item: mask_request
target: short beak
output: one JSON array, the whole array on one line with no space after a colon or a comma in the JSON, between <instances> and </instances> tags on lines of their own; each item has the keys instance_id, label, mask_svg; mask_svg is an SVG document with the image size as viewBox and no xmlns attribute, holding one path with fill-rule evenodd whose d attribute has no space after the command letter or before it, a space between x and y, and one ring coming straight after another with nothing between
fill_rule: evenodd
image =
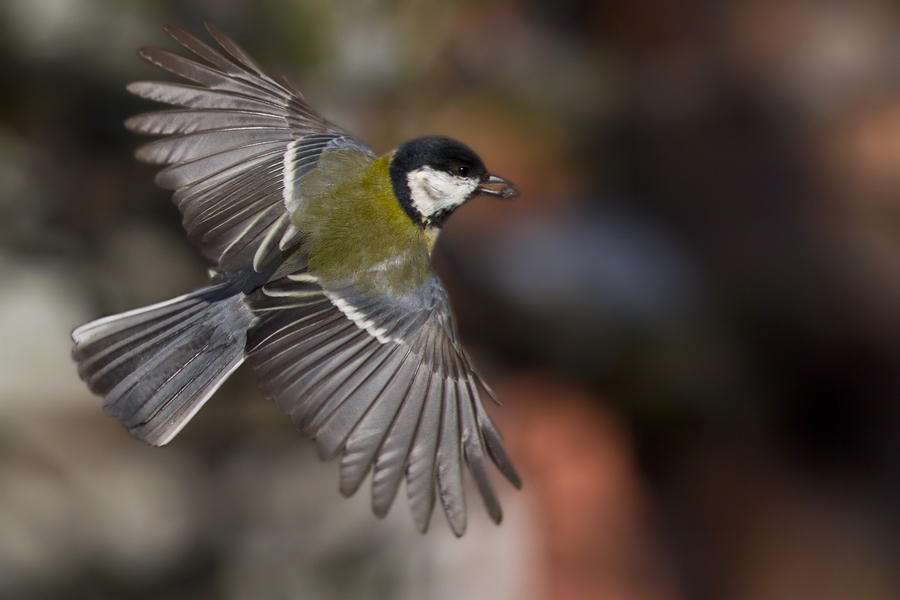
<instances>
[{"instance_id":1,"label":"short beak","mask_svg":"<svg viewBox=\"0 0 900 600\"><path fill-rule=\"evenodd\" d=\"M518 190L505 180L495 175L491 174L477 189L477 193L487 195L496 196L506 200L510 200L518 196Z\"/></svg>"}]
</instances>

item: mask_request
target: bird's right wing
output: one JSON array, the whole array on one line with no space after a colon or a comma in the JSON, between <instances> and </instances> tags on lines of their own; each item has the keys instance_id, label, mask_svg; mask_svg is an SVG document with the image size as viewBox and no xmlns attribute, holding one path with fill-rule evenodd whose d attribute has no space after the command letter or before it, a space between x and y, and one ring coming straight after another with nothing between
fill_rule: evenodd
<instances>
[{"instance_id":1,"label":"bird's right wing","mask_svg":"<svg viewBox=\"0 0 900 600\"><path fill-rule=\"evenodd\" d=\"M473 369L458 340L444 287L433 273L424 286L401 297L370 296L349 286L323 289L311 274L297 273L270 283L246 299L258 319L248 336L248 363L254 368L259 384L308 436L315 439L322 458L341 456L341 490L346 496L354 493L369 472L373 470L372 503L375 514L385 516L404 477L413 517L419 530L426 530L437 495L455 534L462 535L467 525L462 479L462 463L467 464L494 522L501 521L501 507L488 475L488 457L515 486L521 485L498 432L481 403L482 394L489 391Z\"/></svg>"},{"instance_id":2,"label":"bird's right wing","mask_svg":"<svg viewBox=\"0 0 900 600\"><path fill-rule=\"evenodd\" d=\"M299 241L299 234L292 225L286 207L291 201L301 179L314 168L321 152L339 148L351 148L372 156L370 148L331 125L311 108L300 92L267 76L239 46L213 26L207 27L221 49L215 49L175 26L166 26L168 34L203 61L199 62L161 49L142 49L139 55L147 61L192 83L134 82L127 89L137 96L179 107L175 109L142 114L128 120L126 124L134 132L166 136L139 149L136 156L145 162L168 165L155 179L162 188L174 190L173 200L183 215L183 224L192 242L224 271L237 272L251 266L258 270Z\"/></svg>"}]
</instances>

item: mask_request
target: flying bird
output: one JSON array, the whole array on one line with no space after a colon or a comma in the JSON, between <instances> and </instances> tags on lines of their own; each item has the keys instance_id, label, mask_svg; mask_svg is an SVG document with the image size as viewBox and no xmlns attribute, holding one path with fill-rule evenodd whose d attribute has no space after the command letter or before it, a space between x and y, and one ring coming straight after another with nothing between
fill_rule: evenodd
<instances>
[{"instance_id":1,"label":"flying bird","mask_svg":"<svg viewBox=\"0 0 900 600\"><path fill-rule=\"evenodd\" d=\"M455 209L480 193L508 199L518 195L513 185L488 171L480 157L466 145L441 135L410 140L380 158L364 143L321 118L293 85L272 80L238 45L215 27L207 26L218 49L173 26L165 30L195 57L189 58L161 49L141 49L140 57L188 82L135 82L127 87L133 95L177 107L135 116L125 123L132 132L162 136L137 150L138 160L167 166L156 175L157 184L172 191L188 237L215 266L208 286L172 300L93 321L73 330L73 357L89 390L104 397L104 411L120 419L131 434L154 445L168 444L240 364L249 363L263 391L315 442L322 459L340 458L340 492L351 496L372 471L372 508L380 518L388 512L403 479L416 528L425 532L438 497L454 534L461 536L467 528L462 466L466 465L494 522L501 522L502 510L488 473L488 457L515 487L522 485L497 430L483 407L482 398L495 397L476 372L458 337L446 291L429 263L440 228Z\"/></svg>"}]
</instances>

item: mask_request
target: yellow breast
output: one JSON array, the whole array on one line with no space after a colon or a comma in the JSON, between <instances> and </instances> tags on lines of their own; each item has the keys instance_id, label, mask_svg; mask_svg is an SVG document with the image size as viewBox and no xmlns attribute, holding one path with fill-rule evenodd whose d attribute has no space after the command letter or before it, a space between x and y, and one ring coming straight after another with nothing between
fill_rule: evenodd
<instances>
[{"instance_id":1,"label":"yellow breast","mask_svg":"<svg viewBox=\"0 0 900 600\"><path fill-rule=\"evenodd\" d=\"M303 179L298 190L303 199L291 215L292 223L302 234L301 250L307 257L309 272L325 284L342 285L349 282L362 291L374 294L402 295L423 284L430 273L429 260L435 237L411 220L395 196L389 174L390 155L374 160L364 153L355 150L341 149L321 155L317 168Z\"/></svg>"}]
</instances>

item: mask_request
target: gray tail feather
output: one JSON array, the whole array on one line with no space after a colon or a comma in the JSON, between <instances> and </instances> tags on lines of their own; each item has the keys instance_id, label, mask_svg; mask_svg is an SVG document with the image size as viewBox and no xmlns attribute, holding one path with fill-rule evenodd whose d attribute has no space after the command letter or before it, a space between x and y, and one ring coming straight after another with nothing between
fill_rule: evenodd
<instances>
[{"instance_id":1,"label":"gray tail feather","mask_svg":"<svg viewBox=\"0 0 900 600\"><path fill-rule=\"evenodd\" d=\"M162 303L93 321L74 330L72 334L75 345L72 355L78 366L79 374L92 392L104 396L104 411L122 421L131 434L154 445L163 445L170 441L237 367L243 362L247 331L253 320L253 315L243 301L243 295L221 283Z\"/></svg>"}]
</instances>

